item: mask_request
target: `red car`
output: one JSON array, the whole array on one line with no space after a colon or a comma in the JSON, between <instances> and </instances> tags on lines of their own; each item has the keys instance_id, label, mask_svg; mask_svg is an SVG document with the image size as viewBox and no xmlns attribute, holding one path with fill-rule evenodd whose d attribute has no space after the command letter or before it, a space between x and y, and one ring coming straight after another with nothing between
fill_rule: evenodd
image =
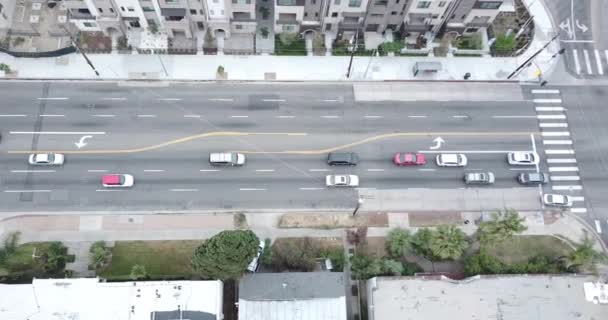
<instances>
[{"instance_id":1,"label":"red car","mask_svg":"<svg viewBox=\"0 0 608 320\"><path fill-rule=\"evenodd\" d=\"M398 166L419 165L423 165L427 162L426 161L424 154L418 153L396 153L393 159L394 164Z\"/></svg>"}]
</instances>

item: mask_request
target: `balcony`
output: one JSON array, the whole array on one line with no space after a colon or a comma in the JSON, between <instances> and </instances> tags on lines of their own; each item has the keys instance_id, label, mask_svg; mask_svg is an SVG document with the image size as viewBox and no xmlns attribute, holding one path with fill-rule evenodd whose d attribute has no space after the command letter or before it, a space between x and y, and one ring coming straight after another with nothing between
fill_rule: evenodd
<instances>
[{"instance_id":1,"label":"balcony","mask_svg":"<svg viewBox=\"0 0 608 320\"><path fill-rule=\"evenodd\" d=\"M254 22L255 20L256 19L252 19L250 13L248 12L233 12L233 16L231 20L233 21L244 22Z\"/></svg>"},{"instance_id":2,"label":"balcony","mask_svg":"<svg viewBox=\"0 0 608 320\"><path fill-rule=\"evenodd\" d=\"M70 9L69 12L68 10L70 19L75 20L94 20L95 18L90 12L88 9Z\"/></svg>"}]
</instances>

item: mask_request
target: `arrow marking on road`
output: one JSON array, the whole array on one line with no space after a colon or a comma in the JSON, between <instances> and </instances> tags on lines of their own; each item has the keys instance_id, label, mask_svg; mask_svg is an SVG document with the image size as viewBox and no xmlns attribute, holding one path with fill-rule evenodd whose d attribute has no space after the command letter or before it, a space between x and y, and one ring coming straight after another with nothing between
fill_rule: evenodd
<instances>
[{"instance_id":1,"label":"arrow marking on road","mask_svg":"<svg viewBox=\"0 0 608 320\"><path fill-rule=\"evenodd\" d=\"M440 137L438 137L433 140L435 143L435 145L430 147L431 150L435 150L440 148L443 142L444 143L446 142Z\"/></svg>"},{"instance_id":2,"label":"arrow marking on road","mask_svg":"<svg viewBox=\"0 0 608 320\"><path fill-rule=\"evenodd\" d=\"M580 24L578 18L576 21L576 25L584 34L588 29L588 27L584 24Z\"/></svg>"},{"instance_id":3,"label":"arrow marking on road","mask_svg":"<svg viewBox=\"0 0 608 320\"><path fill-rule=\"evenodd\" d=\"M86 136L82 136L78 142L75 142L76 147L79 149L80 149L88 144L86 142L85 140L93 137L90 135L84 135Z\"/></svg>"},{"instance_id":4,"label":"arrow marking on road","mask_svg":"<svg viewBox=\"0 0 608 320\"><path fill-rule=\"evenodd\" d=\"M572 39L573 37L573 33L570 21L570 19L568 18L560 23L559 27L568 34L569 38Z\"/></svg>"}]
</instances>

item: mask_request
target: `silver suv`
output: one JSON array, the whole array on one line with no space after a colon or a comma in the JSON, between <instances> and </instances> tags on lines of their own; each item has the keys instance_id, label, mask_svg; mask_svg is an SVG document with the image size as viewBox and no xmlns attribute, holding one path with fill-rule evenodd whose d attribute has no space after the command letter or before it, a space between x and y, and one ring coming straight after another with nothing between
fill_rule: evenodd
<instances>
[{"instance_id":1,"label":"silver suv","mask_svg":"<svg viewBox=\"0 0 608 320\"><path fill-rule=\"evenodd\" d=\"M467 184L471 184L486 185L493 184L495 180L495 175L491 172L473 172L465 174L464 179L465 183Z\"/></svg>"}]
</instances>

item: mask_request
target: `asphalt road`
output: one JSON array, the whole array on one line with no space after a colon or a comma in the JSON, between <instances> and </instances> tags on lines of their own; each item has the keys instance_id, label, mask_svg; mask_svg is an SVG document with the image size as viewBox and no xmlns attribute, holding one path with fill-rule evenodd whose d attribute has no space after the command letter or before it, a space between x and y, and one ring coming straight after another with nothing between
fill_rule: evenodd
<instances>
[{"instance_id":1,"label":"asphalt road","mask_svg":"<svg viewBox=\"0 0 608 320\"><path fill-rule=\"evenodd\" d=\"M0 105L0 130L2 134L0 172L0 200L3 211L144 210L250 209L295 208L350 208L358 197L356 189L326 189L323 178L328 174L358 174L363 188L388 189L426 188L463 188L462 175L470 170L492 170L497 180L492 188L517 187L516 174L537 169L509 167L505 159L507 151L526 151L535 149L543 156L543 146L538 135L537 115L531 101L492 102L400 102L362 103L353 101L352 85L180 85L151 87L121 86L116 84L48 83L0 83L3 99ZM434 163L435 150L430 150L438 136L445 141L438 150L445 152L456 151L466 153L469 159L467 168L439 168ZM245 167L218 168L210 166L207 161L209 152L240 151L249 155ZM32 167L27 164L27 156L33 150L66 153L66 164L61 167ZM103 173L129 173L135 176L134 188L110 191L102 187L100 181ZM324 162L328 151L356 151L362 160L357 167L330 167ZM394 152L419 151L427 153L428 163L421 167L395 167L391 162ZM86 146L80 149L74 144L85 137ZM540 170L547 170L543 161Z\"/></svg>"}]
</instances>

